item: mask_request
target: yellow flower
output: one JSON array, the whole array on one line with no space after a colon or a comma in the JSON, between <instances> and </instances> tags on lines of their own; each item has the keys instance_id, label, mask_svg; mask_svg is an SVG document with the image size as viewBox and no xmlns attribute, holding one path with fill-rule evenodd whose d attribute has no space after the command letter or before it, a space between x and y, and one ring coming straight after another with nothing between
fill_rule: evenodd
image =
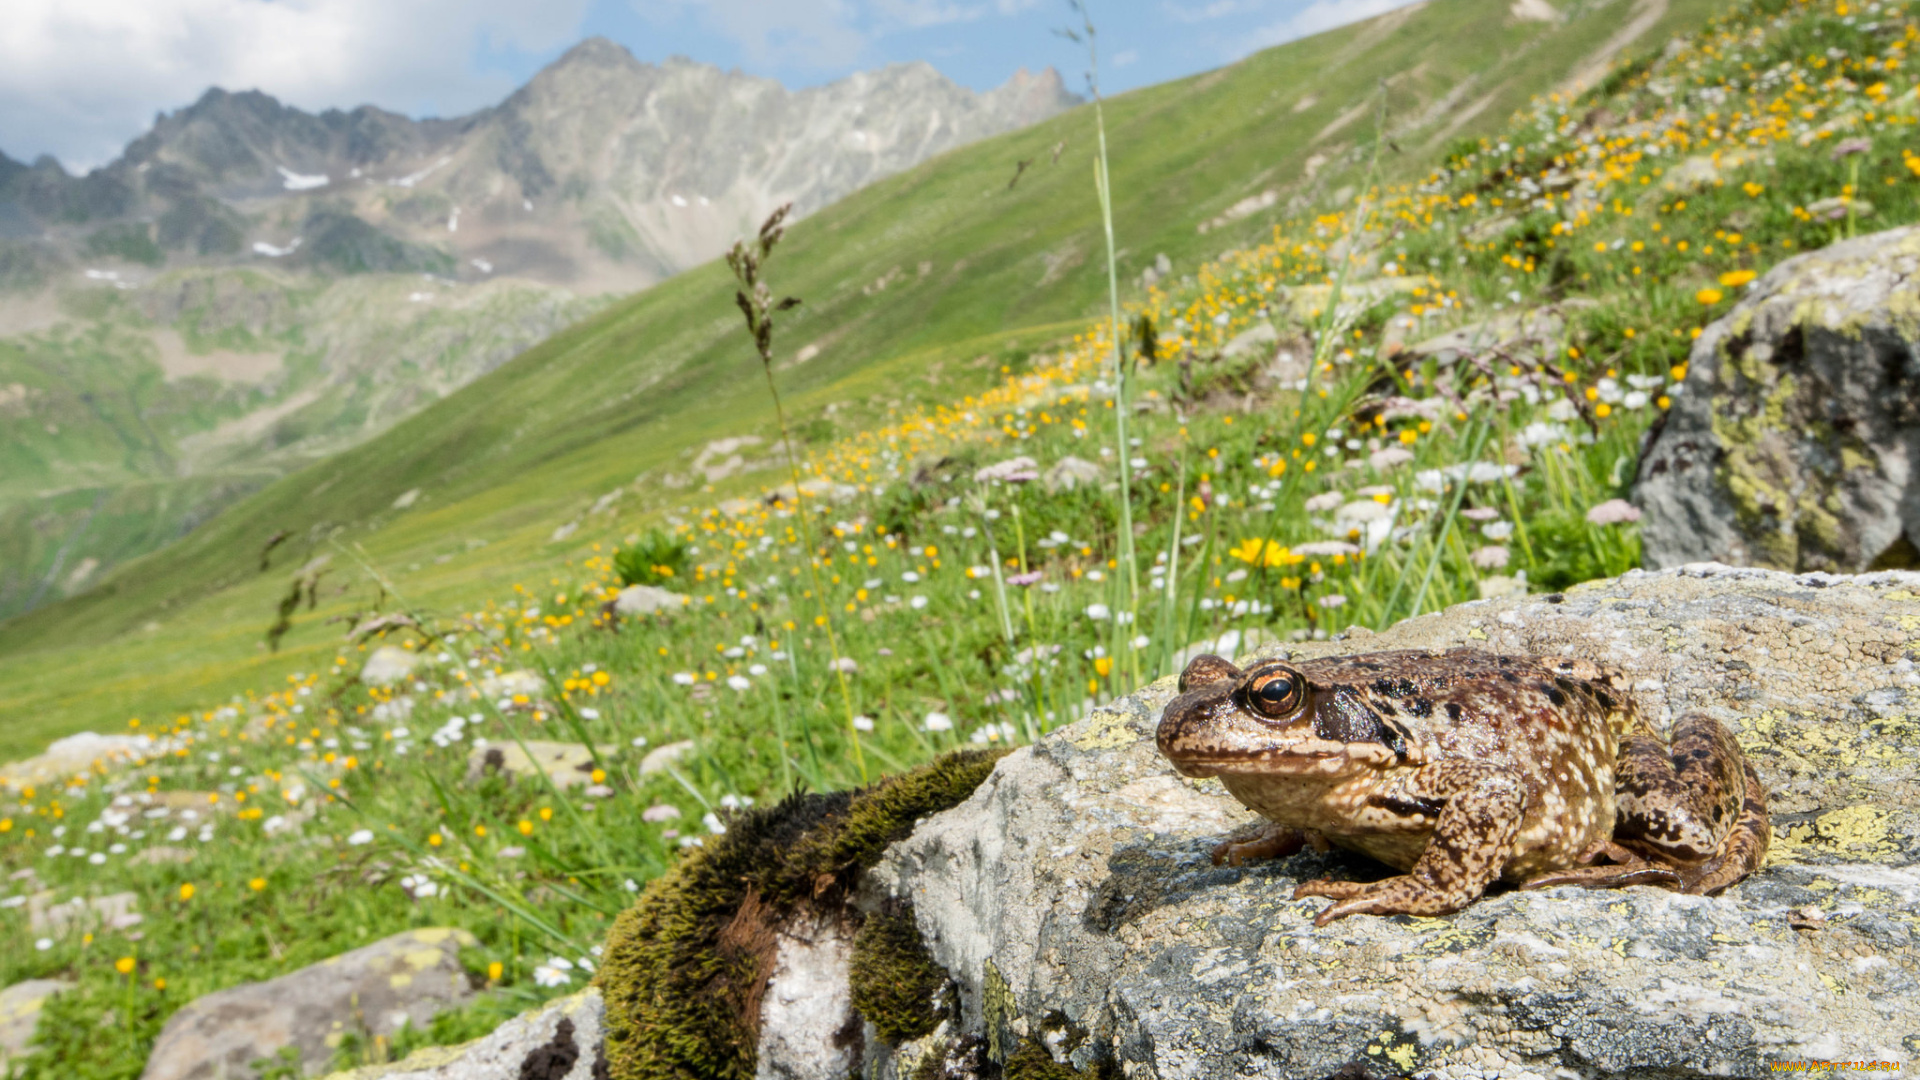
<instances>
[{"instance_id":1,"label":"yellow flower","mask_svg":"<svg viewBox=\"0 0 1920 1080\"><path fill-rule=\"evenodd\" d=\"M1306 432L1301 435L1302 444L1309 447L1313 446L1317 440L1317 435L1313 432Z\"/></svg>"},{"instance_id":2,"label":"yellow flower","mask_svg":"<svg viewBox=\"0 0 1920 1080\"><path fill-rule=\"evenodd\" d=\"M1259 538L1248 538L1239 545L1231 549L1229 553L1234 557L1250 564L1258 562L1261 558L1265 542Z\"/></svg>"},{"instance_id":3,"label":"yellow flower","mask_svg":"<svg viewBox=\"0 0 1920 1080\"><path fill-rule=\"evenodd\" d=\"M1726 272L1718 278L1720 285L1730 288L1742 286L1754 280L1757 276L1754 271L1747 269Z\"/></svg>"},{"instance_id":4,"label":"yellow flower","mask_svg":"<svg viewBox=\"0 0 1920 1080\"><path fill-rule=\"evenodd\" d=\"M596 671L592 677L594 685L602 687L607 686L611 681L611 677L606 671Z\"/></svg>"},{"instance_id":5,"label":"yellow flower","mask_svg":"<svg viewBox=\"0 0 1920 1080\"><path fill-rule=\"evenodd\" d=\"M1723 298L1723 294L1720 290L1711 288L1703 288L1696 293L1696 300L1703 305L1709 305L1717 304Z\"/></svg>"},{"instance_id":6,"label":"yellow flower","mask_svg":"<svg viewBox=\"0 0 1920 1080\"><path fill-rule=\"evenodd\" d=\"M497 960L489 964L487 971L489 980L493 982L498 982L502 977L504 970L503 964Z\"/></svg>"},{"instance_id":7,"label":"yellow flower","mask_svg":"<svg viewBox=\"0 0 1920 1080\"><path fill-rule=\"evenodd\" d=\"M518 831L524 836L530 836L534 830L533 824L530 820L522 819L517 824Z\"/></svg>"},{"instance_id":8,"label":"yellow flower","mask_svg":"<svg viewBox=\"0 0 1920 1080\"><path fill-rule=\"evenodd\" d=\"M256 877L249 880L248 885L251 890L255 892L260 892L265 890L268 884L267 880L262 877Z\"/></svg>"},{"instance_id":9,"label":"yellow flower","mask_svg":"<svg viewBox=\"0 0 1920 1080\"><path fill-rule=\"evenodd\" d=\"M1095 658L1094 665L1097 674L1102 678L1107 677L1111 672L1113 664L1111 657L1105 656Z\"/></svg>"},{"instance_id":10,"label":"yellow flower","mask_svg":"<svg viewBox=\"0 0 1920 1080\"><path fill-rule=\"evenodd\" d=\"M428 842L430 846L436 847L441 846L444 841L440 833L435 832L428 837Z\"/></svg>"},{"instance_id":11,"label":"yellow flower","mask_svg":"<svg viewBox=\"0 0 1920 1080\"><path fill-rule=\"evenodd\" d=\"M594 784L601 784L605 782L606 774L603 770L595 768L590 775L591 779Z\"/></svg>"},{"instance_id":12,"label":"yellow flower","mask_svg":"<svg viewBox=\"0 0 1920 1080\"><path fill-rule=\"evenodd\" d=\"M166 980L163 976L154 980L153 984L155 991L165 991L167 984Z\"/></svg>"},{"instance_id":13,"label":"yellow flower","mask_svg":"<svg viewBox=\"0 0 1920 1080\"><path fill-rule=\"evenodd\" d=\"M539 811L539 816L543 822L550 822L552 818L553 812L550 807L542 807Z\"/></svg>"},{"instance_id":14,"label":"yellow flower","mask_svg":"<svg viewBox=\"0 0 1920 1080\"><path fill-rule=\"evenodd\" d=\"M179 897L181 901L190 901L195 894L195 886L191 883L185 883L180 886L179 893Z\"/></svg>"},{"instance_id":15,"label":"yellow flower","mask_svg":"<svg viewBox=\"0 0 1920 1080\"><path fill-rule=\"evenodd\" d=\"M475 836L483 838L487 835L487 827L483 824L479 824L474 827Z\"/></svg>"},{"instance_id":16,"label":"yellow flower","mask_svg":"<svg viewBox=\"0 0 1920 1080\"><path fill-rule=\"evenodd\" d=\"M1612 410L1610 405L1605 402L1600 402L1595 407L1595 415L1599 418L1605 418L1609 416Z\"/></svg>"},{"instance_id":17,"label":"yellow flower","mask_svg":"<svg viewBox=\"0 0 1920 1080\"><path fill-rule=\"evenodd\" d=\"M115 961L114 967L117 972L123 975L131 974L134 970L136 966L136 959L132 956L123 956Z\"/></svg>"},{"instance_id":18,"label":"yellow flower","mask_svg":"<svg viewBox=\"0 0 1920 1080\"><path fill-rule=\"evenodd\" d=\"M1410 445L1416 442L1418 437L1417 433L1412 429L1404 429L1399 432L1398 437L1399 441L1405 445Z\"/></svg>"}]
</instances>

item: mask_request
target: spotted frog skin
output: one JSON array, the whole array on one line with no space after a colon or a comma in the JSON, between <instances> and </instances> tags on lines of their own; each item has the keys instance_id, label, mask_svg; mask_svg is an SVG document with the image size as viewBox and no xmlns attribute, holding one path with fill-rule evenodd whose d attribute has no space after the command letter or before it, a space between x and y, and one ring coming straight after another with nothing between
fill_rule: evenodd
<instances>
[{"instance_id":1,"label":"spotted frog skin","mask_svg":"<svg viewBox=\"0 0 1920 1080\"><path fill-rule=\"evenodd\" d=\"M1258 839L1222 843L1212 852L1216 864L1337 846L1367 855L1403 873L1370 884L1320 879L1299 885L1294 897L1331 897L1318 926L1355 913L1437 915L1461 910L1499 879L1530 889L1565 884L1605 887L1650 883L1698 894L1718 891L1760 866L1770 837L1764 788L1729 734L1710 716L1692 713L1676 723L1671 748L1642 719L1617 672L1585 661L1458 651L1394 651L1291 663L1267 660L1244 671L1216 655L1192 660L1158 726L1158 748L1184 776L1218 777L1232 795L1271 822Z\"/></svg>"}]
</instances>

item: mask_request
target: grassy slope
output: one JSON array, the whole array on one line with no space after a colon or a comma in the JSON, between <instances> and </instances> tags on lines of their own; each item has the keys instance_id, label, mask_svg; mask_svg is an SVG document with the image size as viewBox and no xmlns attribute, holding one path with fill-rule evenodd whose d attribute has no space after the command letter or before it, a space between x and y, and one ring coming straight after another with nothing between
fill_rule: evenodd
<instances>
[{"instance_id":1,"label":"grassy slope","mask_svg":"<svg viewBox=\"0 0 1920 1080\"><path fill-rule=\"evenodd\" d=\"M767 431L772 419L763 383L739 337L724 267L712 264L681 276L562 334L371 442L274 484L169 548L124 567L90 593L0 626L0 758L31 752L51 737L88 727L118 727L129 714L169 712L313 663L339 633L319 618L345 607L337 595L269 657L257 643L289 564L298 564L329 530L365 549L417 601L453 608L558 562L546 535L595 497L646 471L679 466L681 451L722 435ZM1514 21L1503 0L1444 0L1264 52L1230 68L1122 96L1107 108L1124 273L1136 273L1165 251L1179 268L1264 233L1291 194L1312 194L1301 174L1312 156L1325 155L1315 181L1325 191L1349 182L1372 129L1364 101L1381 79L1388 79L1390 122L1403 154L1385 154L1388 176L1429 163L1445 139L1494 129L1531 96L1551 88L1627 19L1627 0L1573 6L1564 25ZM991 375L965 361L1041 346L1097 308L1104 291L1090 173L1091 115L1083 108L1034 128L967 147L868 189L798 225L782 249L777 284L808 302L783 330L783 352L817 341L820 356L780 376L796 412L806 419L831 402L852 402L854 425L907 396ZM1279 206L1202 236L1195 226L1268 187L1282 191ZM1639 46L1697 24L1715 3L1675 0ZM259 575L254 558L264 537L283 527L299 534L274 574ZM867 296L862 288L898 265L904 273L886 291ZM392 513L394 497L417 486L425 493L414 510ZM1428 108L1465 81L1469 87L1449 108ZM1005 183L1022 159L1035 160L1013 191ZM1459 115L1487 100L1457 131Z\"/></svg>"}]
</instances>

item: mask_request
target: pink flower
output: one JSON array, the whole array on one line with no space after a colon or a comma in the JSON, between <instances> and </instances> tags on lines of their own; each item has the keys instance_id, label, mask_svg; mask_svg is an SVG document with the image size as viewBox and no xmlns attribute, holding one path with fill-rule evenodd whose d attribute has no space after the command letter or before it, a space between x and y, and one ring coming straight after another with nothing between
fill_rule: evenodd
<instances>
[{"instance_id":1,"label":"pink flower","mask_svg":"<svg viewBox=\"0 0 1920 1080\"><path fill-rule=\"evenodd\" d=\"M1640 510L1624 500L1615 498L1592 507L1585 516L1586 521L1592 524L1605 526L1625 522L1639 521L1641 514Z\"/></svg>"},{"instance_id":2,"label":"pink flower","mask_svg":"<svg viewBox=\"0 0 1920 1080\"><path fill-rule=\"evenodd\" d=\"M1006 576L1006 584L1017 586L1030 586L1039 582L1044 576L1042 571L1037 570Z\"/></svg>"}]
</instances>

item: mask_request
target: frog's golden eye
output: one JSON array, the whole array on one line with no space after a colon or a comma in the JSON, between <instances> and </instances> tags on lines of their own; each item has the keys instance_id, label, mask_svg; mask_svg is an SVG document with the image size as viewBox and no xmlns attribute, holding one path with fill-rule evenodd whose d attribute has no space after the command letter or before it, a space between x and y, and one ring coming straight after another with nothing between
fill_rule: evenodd
<instances>
[{"instance_id":1,"label":"frog's golden eye","mask_svg":"<svg viewBox=\"0 0 1920 1080\"><path fill-rule=\"evenodd\" d=\"M1277 719L1286 717L1297 711L1302 701L1304 692L1304 679L1296 672L1283 668L1256 674L1249 682L1246 689L1246 698L1253 710L1264 716Z\"/></svg>"}]
</instances>

